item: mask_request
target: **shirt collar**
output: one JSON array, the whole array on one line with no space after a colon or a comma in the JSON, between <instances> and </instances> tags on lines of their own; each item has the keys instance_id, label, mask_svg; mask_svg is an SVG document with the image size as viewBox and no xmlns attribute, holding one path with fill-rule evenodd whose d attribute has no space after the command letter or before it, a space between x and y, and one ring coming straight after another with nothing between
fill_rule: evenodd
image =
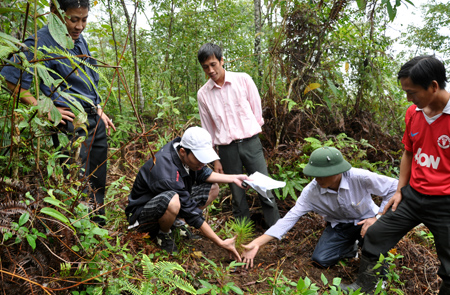
<instances>
[{"instance_id":1,"label":"shirt collar","mask_svg":"<svg viewBox=\"0 0 450 295\"><path fill-rule=\"evenodd\" d=\"M349 190L349 183L348 179L347 174L345 171L344 173L342 173L341 181L338 189L337 192L329 189L327 188L323 188L319 186L319 188L320 194L331 193L335 193L339 192L340 189Z\"/></svg>"},{"instance_id":2,"label":"shirt collar","mask_svg":"<svg viewBox=\"0 0 450 295\"><path fill-rule=\"evenodd\" d=\"M443 113L450 114L450 99L449 99L446 105L443 110Z\"/></svg>"},{"instance_id":3,"label":"shirt collar","mask_svg":"<svg viewBox=\"0 0 450 295\"><path fill-rule=\"evenodd\" d=\"M450 114L450 98L447 103L442 112L442 113L449 114ZM417 106L415 110L418 111L423 111L423 109L418 108Z\"/></svg>"},{"instance_id":4,"label":"shirt collar","mask_svg":"<svg viewBox=\"0 0 450 295\"><path fill-rule=\"evenodd\" d=\"M220 89L221 88L224 86L220 86L217 84L210 78L208 82L209 84L210 90L211 90L216 87ZM231 85L232 81L229 76L231 75L227 75L227 71L225 70L224 69L225 74L224 83L223 85L227 84L225 83L230 83Z\"/></svg>"},{"instance_id":5,"label":"shirt collar","mask_svg":"<svg viewBox=\"0 0 450 295\"><path fill-rule=\"evenodd\" d=\"M184 168L179 172L181 172L181 176L184 177L187 175L189 175L189 170L185 168L185 167L180 158L175 146L178 142L178 146L181 140L181 137L178 137L172 141L171 149L172 159L177 167L182 168L180 167ZM183 173L183 171L186 171L186 173Z\"/></svg>"}]
</instances>

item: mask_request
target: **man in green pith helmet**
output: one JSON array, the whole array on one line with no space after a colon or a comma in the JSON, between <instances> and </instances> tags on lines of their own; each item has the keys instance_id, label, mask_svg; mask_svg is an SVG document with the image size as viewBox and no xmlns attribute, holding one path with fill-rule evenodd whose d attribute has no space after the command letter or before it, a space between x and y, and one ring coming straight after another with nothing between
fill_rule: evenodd
<instances>
[{"instance_id":1,"label":"man in green pith helmet","mask_svg":"<svg viewBox=\"0 0 450 295\"><path fill-rule=\"evenodd\" d=\"M295 224L305 213L312 211L324 217L327 225L312 255L312 260L319 265L325 267L334 266L341 258L350 258L356 255L358 242L362 246L364 236L368 228L375 223L386 205L395 192L398 183L396 179L374 173L363 169L353 168L343 157L340 151L332 147L322 147L314 151L311 155L308 163L302 172L306 175L316 177L303 190L294 207L281 219L263 234L244 247L246 249L242 255L243 262L247 263L246 267L253 267L253 261L260 247L275 238L280 240ZM376 205L371 195L381 196L383 200L380 207Z\"/></svg>"}]
</instances>

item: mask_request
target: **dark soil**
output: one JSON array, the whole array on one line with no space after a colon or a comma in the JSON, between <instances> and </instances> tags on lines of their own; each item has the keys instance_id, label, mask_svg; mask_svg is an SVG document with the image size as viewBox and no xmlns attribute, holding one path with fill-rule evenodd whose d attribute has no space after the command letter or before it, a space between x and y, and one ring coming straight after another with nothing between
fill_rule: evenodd
<instances>
[{"instance_id":1,"label":"dark soil","mask_svg":"<svg viewBox=\"0 0 450 295\"><path fill-rule=\"evenodd\" d=\"M330 284L333 278L341 278L344 283L354 282L359 266L359 259L343 260L337 265L326 269L318 267L311 262L310 258L325 226L323 218L316 214L311 213L302 217L281 241L274 240L261 248L254 260L255 265L252 269L236 268L227 273L226 269L231 262L226 252L206 238L199 240L190 240L182 239L179 244L180 255L169 258L181 264L195 280L202 279L216 285L223 285L229 282L233 282L247 294L271 294L274 290L274 279L278 278L278 285L283 285L283 276L297 284L299 278L307 277L320 288L319 295L329 289L323 283L321 277L323 273ZM396 280L405 284L392 283L392 288L399 288L406 294L437 294L441 281L437 274L439 263L433 246L418 233L422 231L429 232L424 226L412 231L401 240L391 252L404 257L396 261L395 271L400 277ZM398 166L401 148L400 140L395 140L377 131L377 140L369 141L373 148L367 150L366 158L370 163L381 162L391 163L392 167ZM293 142L289 145L280 146L278 150L272 150L269 142L263 142L266 148L269 165L278 162L286 167L291 167L295 161L302 153L302 147L300 142ZM217 233L228 220L232 219L231 207L226 186L221 186L221 208L214 213L205 211L207 216L207 221ZM258 202L256 197L252 196L248 201L251 208L252 219L255 223L255 238L264 233L263 224ZM136 253L142 250L146 253L155 253L158 249L153 242L149 243L146 237L143 241L142 236L129 233L125 239L136 242ZM289 197L284 201L276 200L282 217L294 206L295 201ZM222 279L217 276L202 255L218 264L222 264ZM364 137L359 128L353 128L351 136L358 140ZM135 153L139 148L133 145L127 156L127 162L131 163L129 156ZM352 156L352 151L341 150L348 158ZM394 294L393 289L387 289L388 294ZM199 234L197 230L191 229L195 234ZM331 134L330 130L326 130L327 134ZM196 288L202 287L196 284Z\"/></svg>"},{"instance_id":2,"label":"dark soil","mask_svg":"<svg viewBox=\"0 0 450 295\"><path fill-rule=\"evenodd\" d=\"M317 214L311 213L300 218L296 225L291 229L281 241L273 240L260 249L254 261L254 266L251 270L240 267L231 269L227 273L227 268L231 262L226 251L218 247L205 237L199 240L191 240L184 238L178 244L180 254L169 259L180 263L195 280L201 279L220 286L232 281L247 294L272 294L274 287L273 279L278 277L278 285L286 285L287 278L296 284L300 278L307 277L320 288L319 295L329 289L322 283L322 273L330 284L334 278L341 278L342 282L349 283L355 279L359 265L359 258L340 261L338 265L328 268L321 268L312 263L310 259L316 244L325 226L323 218ZM399 282L405 282L404 287L394 282L392 288L400 288L405 294L437 294L441 279L437 276L438 262L434 247L419 235L420 230L428 231L423 226L413 231L402 239L391 253L403 255L404 257L396 261L395 272L400 275ZM208 221L212 228L217 230L228 220L233 218L228 204L224 204L223 212L217 215L209 216ZM258 207L252 210L252 219L256 219L255 238L265 231L258 222L261 215ZM220 279L202 255L218 264L222 264L222 275ZM140 245L148 248L149 252L155 252L158 248L151 242ZM279 202L280 208L293 207L294 201ZM287 213L286 209L281 209L282 216ZM199 235L199 231L192 228L192 232ZM193 286L200 289L200 284ZM387 293L394 294L394 290Z\"/></svg>"},{"instance_id":3,"label":"dark soil","mask_svg":"<svg viewBox=\"0 0 450 295\"><path fill-rule=\"evenodd\" d=\"M180 239L178 246L181 254L168 258L181 264L188 273L188 280L200 288L197 280L201 279L219 286L231 281L247 294L273 294L275 280L277 286L287 286L287 279L295 283L301 278L307 277L320 288L319 295L327 290L322 281L322 273L330 282L337 277L348 283L354 280L359 266L359 259L343 260L338 265L325 269L312 265L310 258L324 227L324 221L320 216L311 213L302 217L281 241L275 240L262 247L255 259L255 266L248 270L240 267L227 270L231 262L226 252L207 239L195 240ZM61 231L61 223L42 220L47 229L64 234L52 236L52 243L45 241L47 247L38 243L36 250L32 250L26 241L10 247L0 247L0 254L2 277L0 288L2 294L20 294L31 290L38 295L41 288L15 278L27 278L40 284L47 284L50 277L54 279L49 288L66 290L64 294L70 294L71 288L76 282L58 279L61 258L67 261L77 262L89 258L76 256L70 247L78 242L70 230ZM402 289L405 294L437 294L440 282L437 272L439 263L433 246L418 232L428 230L423 227L412 231L400 241L392 252L404 256L397 261L395 270L400 276L399 281L404 283L403 287L396 283L392 286ZM41 199L47 195L41 192L37 183L40 175L29 175L20 181L8 182L0 181L0 209L10 212L6 219L17 222L23 211L38 212L42 206L46 206ZM127 203L127 195L115 196L114 203L108 204L106 208L110 215L117 216L117 220L111 220L106 226L114 242L118 236L123 246L127 241L127 248L135 255L154 254L154 260L165 260L167 256L159 255L159 249L147 235L128 231L123 211ZM148 149L141 143L132 143L121 148L121 158L110 162L108 170L108 184L125 175L128 183L132 184L137 171L144 162L142 151ZM217 205L217 210L205 210L207 221L217 233L226 222L232 218L230 202L226 186L222 186L221 205ZM367 150L366 158L370 162L385 162L398 164L399 154L392 156L392 151L398 151L398 146L384 140L370 143L374 147ZM290 146L285 145L276 151L268 148L268 159L281 164L285 167L293 167L302 153L302 147L299 142L292 142ZM253 221L255 221L255 238L265 232L258 202L253 194L249 199ZM281 215L284 216L294 205L294 200L290 196L284 201L277 200ZM30 192L37 201L29 208L18 202L25 199L25 192ZM223 266L215 271L205 257ZM6 291L13 287L17 292ZM392 290L388 290L388 294L394 294ZM347 151L346 155L351 155L351 151ZM41 232L47 230L42 227Z\"/></svg>"}]
</instances>

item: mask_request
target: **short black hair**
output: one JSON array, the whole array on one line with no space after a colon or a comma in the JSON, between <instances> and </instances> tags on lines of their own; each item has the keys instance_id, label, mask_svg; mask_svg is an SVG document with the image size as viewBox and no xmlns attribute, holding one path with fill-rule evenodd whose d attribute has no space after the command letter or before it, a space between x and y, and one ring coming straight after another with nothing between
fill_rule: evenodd
<instances>
[{"instance_id":1,"label":"short black hair","mask_svg":"<svg viewBox=\"0 0 450 295\"><path fill-rule=\"evenodd\" d=\"M214 55L220 62L223 56L221 47L212 43L206 43L199 49L198 54L198 60L201 64L205 62L208 58Z\"/></svg>"},{"instance_id":2,"label":"short black hair","mask_svg":"<svg viewBox=\"0 0 450 295\"><path fill-rule=\"evenodd\" d=\"M182 147L185 151L188 156L191 152L191 149L185 148L180 145L178 145L177 148L177 152L179 152Z\"/></svg>"},{"instance_id":3,"label":"short black hair","mask_svg":"<svg viewBox=\"0 0 450 295\"><path fill-rule=\"evenodd\" d=\"M53 1L57 1L59 4L61 10L66 11L71 8L81 8L79 7L90 9L90 1L88 0L50 0L50 7L51 9L56 8L53 2Z\"/></svg>"},{"instance_id":4,"label":"short black hair","mask_svg":"<svg viewBox=\"0 0 450 295\"><path fill-rule=\"evenodd\" d=\"M398 73L398 80L409 77L414 84L419 85L426 89L431 85L432 81L436 81L441 89L445 89L447 80L446 74L446 70L444 64L433 55L426 55L422 56L417 56L407 62L403 65Z\"/></svg>"}]
</instances>

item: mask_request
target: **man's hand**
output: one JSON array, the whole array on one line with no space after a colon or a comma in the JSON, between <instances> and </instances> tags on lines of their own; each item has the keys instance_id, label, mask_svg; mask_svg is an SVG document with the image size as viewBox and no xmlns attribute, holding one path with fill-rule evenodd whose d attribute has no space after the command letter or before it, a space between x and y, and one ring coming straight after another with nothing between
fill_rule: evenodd
<instances>
[{"instance_id":1,"label":"man's hand","mask_svg":"<svg viewBox=\"0 0 450 295\"><path fill-rule=\"evenodd\" d=\"M218 173L222 173L223 175L224 171L223 173L223 168L221 163L220 160L215 160L214 163L214 172Z\"/></svg>"},{"instance_id":2,"label":"man's hand","mask_svg":"<svg viewBox=\"0 0 450 295\"><path fill-rule=\"evenodd\" d=\"M258 252L259 248L259 246L251 243L247 245L243 245L241 246L245 248L245 250L242 254L242 258L244 263L246 263L245 268L248 269L250 265L250 268L254 267L253 266L253 262L254 258Z\"/></svg>"},{"instance_id":3,"label":"man's hand","mask_svg":"<svg viewBox=\"0 0 450 295\"><path fill-rule=\"evenodd\" d=\"M361 232L361 237L362 235L363 239L369 227L377 221L377 218L375 217L371 218L369 218L361 221L356 224L361 225L362 225Z\"/></svg>"},{"instance_id":4,"label":"man's hand","mask_svg":"<svg viewBox=\"0 0 450 295\"><path fill-rule=\"evenodd\" d=\"M65 125L66 124L64 120L66 120L72 122L75 117L74 113L69 109L71 108L63 107L56 107L61 114L62 118L60 122L60 123ZM50 113L48 113L48 117L50 121L53 121Z\"/></svg>"},{"instance_id":5,"label":"man's hand","mask_svg":"<svg viewBox=\"0 0 450 295\"><path fill-rule=\"evenodd\" d=\"M103 109L98 109L97 111L99 116L100 116L104 123L107 130L107 134L110 135L111 131L111 127L115 132L116 130L116 129L112 121L103 111Z\"/></svg>"},{"instance_id":6,"label":"man's hand","mask_svg":"<svg viewBox=\"0 0 450 295\"><path fill-rule=\"evenodd\" d=\"M235 179L233 180L233 184L234 183L240 187L240 188L244 189L248 189L249 188L248 184L247 186L243 186L243 181L246 180L251 180L247 175L241 174L239 175L235 175Z\"/></svg>"},{"instance_id":7,"label":"man's hand","mask_svg":"<svg viewBox=\"0 0 450 295\"><path fill-rule=\"evenodd\" d=\"M389 201L386 205L384 209L383 214L386 214L387 210L392 206L392 211L395 211L400 203L402 199L402 196L401 191L397 191Z\"/></svg>"},{"instance_id":8,"label":"man's hand","mask_svg":"<svg viewBox=\"0 0 450 295\"><path fill-rule=\"evenodd\" d=\"M235 247L235 244L236 236L232 238L224 240L221 244L221 247L225 249L229 252L230 258L240 262L241 260L241 258Z\"/></svg>"}]
</instances>

